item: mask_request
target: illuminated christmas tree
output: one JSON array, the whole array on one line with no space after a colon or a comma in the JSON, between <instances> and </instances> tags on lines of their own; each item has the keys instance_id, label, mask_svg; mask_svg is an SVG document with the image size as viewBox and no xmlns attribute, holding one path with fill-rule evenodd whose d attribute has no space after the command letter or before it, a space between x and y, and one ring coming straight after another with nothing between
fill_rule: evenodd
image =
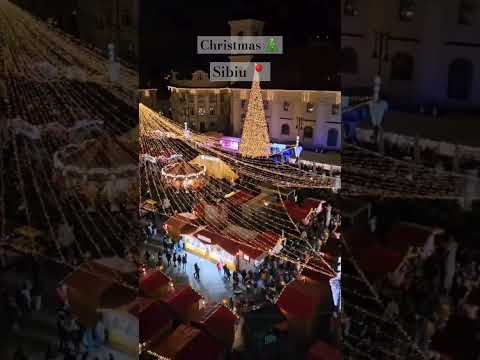
<instances>
[{"instance_id":1,"label":"illuminated christmas tree","mask_svg":"<svg viewBox=\"0 0 480 360\"><path fill-rule=\"evenodd\" d=\"M270 156L270 141L268 132L268 128L265 116L263 100L260 86L259 73L262 69L260 64L257 64L255 68L254 77L250 94L249 99L247 112L244 124L240 146L240 154L245 157L256 158Z\"/></svg>"}]
</instances>

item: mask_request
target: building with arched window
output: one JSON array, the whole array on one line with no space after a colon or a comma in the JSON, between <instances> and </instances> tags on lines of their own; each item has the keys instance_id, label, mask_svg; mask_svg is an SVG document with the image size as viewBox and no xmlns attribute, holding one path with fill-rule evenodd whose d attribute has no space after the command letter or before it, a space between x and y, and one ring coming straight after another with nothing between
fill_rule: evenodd
<instances>
[{"instance_id":1,"label":"building with arched window","mask_svg":"<svg viewBox=\"0 0 480 360\"><path fill-rule=\"evenodd\" d=\"M441 0L435 1L397 0L392 3L388 1L364 0L355 1L345 0L342 4L342 94L359 96L359 90L364 95L371 95L373 91L373 77L380 72L382 79L382 92L392 104L440 104L444 107L470 108L480 106L480 37L480 2L476 0Z\"/></svg>"}]
</instances>

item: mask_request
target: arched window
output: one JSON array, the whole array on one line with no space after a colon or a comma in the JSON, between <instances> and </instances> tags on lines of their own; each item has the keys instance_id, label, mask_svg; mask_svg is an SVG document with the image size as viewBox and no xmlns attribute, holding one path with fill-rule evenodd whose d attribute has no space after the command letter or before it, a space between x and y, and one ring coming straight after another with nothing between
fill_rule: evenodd
<instances>
[{"instance_id":1,"label":"arched window","mask_svg":"<svg viewBox=\"0 0 480 360\"><path fill-rule=\"evenodd\" d=\"M407 53L401 52L394 55L392 59L391 68L391 80L413 80L414 61L413 56Z\"/></svg>"},{"instance_id":2,"label":"arched window","mask_svg":"<svg viewBox=\"0 0 480 360\"><path fill-rule=\"evenodd\" d=\"M400 21L405 22L409 22L413 20L415 16L416 6L416 1L414 0L400 0L399 13L399 17Z\"/></svg>"},{"instance_id":3,"label":"arched window","mask_svg":"<svg viewBox=\"0 0 480 360\"><path fill-rule=\"evenodd\" d=\"M334 128L330 128L328 131L327 136L327 146L330 147L335 147L337 146L338 138L338 130Z\"/></svg>"},{"instance_id":4,"label":"arched window","mask_svg":"<svg viewBox=\"0 0 480 360\"><path fill-rule=\"evenodd\" d=\"M358 58L356 50L350 47L346 47L341 50L341 72L343 73L352 74L356 74L358 71Z\"/></svg>"},{"instance_id":5,"label":"arched window","mask_svg":"<svg viewBox=\"0 0 480 360\"><path fill-rule=\"evenodd\" d=\"M308 126L304 128L304 138L313 138L313 128L310 126Z\"/></svg>"},{"instance_id":6,"label":"arched window","mask_svg":"<svg viewBox=\"0 0 480 360\"><path fill-rule=\"evenodd\" d=\"M473 70L474 71L472 62L466 59L456 59L449 65L448 80L448 97L452 99L463 100L469 99L471 93L473 74Z\"/></svg>"},{"instance_id":7,"label":"arched window","mask_svg":"<svg viewBox=\"0 0 480 360\"><path fill-rule=\"evenodd\" d=\"M288 124L283 124L281 128L281 134L284 135L289 135L290 133L290 129Z\"/></svg>"}]
</instances>

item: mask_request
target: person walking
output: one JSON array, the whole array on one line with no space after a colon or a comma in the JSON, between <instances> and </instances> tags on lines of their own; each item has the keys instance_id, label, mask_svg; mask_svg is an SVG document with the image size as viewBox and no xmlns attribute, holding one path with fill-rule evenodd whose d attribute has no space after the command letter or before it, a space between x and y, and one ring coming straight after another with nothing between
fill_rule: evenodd
<instances>
[{"instance_id":1,"label":"person walking","mask_svg":"<svg viewBox=\"0 0 480 360\"><path fill-rule=\"evenodd\" d=\"M173 266L176 267L177 257L175 252L174 251L172 260L173 262Z\"/></svg>"},{"instance_id":2,"label":"person walking","mask_svg":"<svg viewBox=\"0 0 480 360\"><path fill-rule=\"evenodd\" d=\"M222 266L221 262L218 262L217 265L217 269L219 273L221 273L222 267Z\"/></svg>"},{"instance_id":3,"label":"person walking","mask_svg":"<svg viewBox=\"0 0 480 360\"><path fill-rule=\"evenodd\" d=\"M195 273L194 275L197 280L200 280L200 269L197 263L194 264L194 269Z\"/></svg>"},{"instance_id":4,"label":"person walking","mask_svg":"<svg viewBox=\"0 0 480 360\"><path fill-rule=\"evenodd\" d=\"M171 256L172 256L170 252L167 251L166 255L167 261L167 265L170 266L171 262Z\"/></svg>"},{"instance_id":5,"label":"person walking","mask_svg":"<svg viewBox=\"0 0 480 360\"><path fill-rule=\"evenodd\" d=\"M182 258L183 270L186 270L187 258L187 254L185 253Z\"/></svg>"}]
</instances>

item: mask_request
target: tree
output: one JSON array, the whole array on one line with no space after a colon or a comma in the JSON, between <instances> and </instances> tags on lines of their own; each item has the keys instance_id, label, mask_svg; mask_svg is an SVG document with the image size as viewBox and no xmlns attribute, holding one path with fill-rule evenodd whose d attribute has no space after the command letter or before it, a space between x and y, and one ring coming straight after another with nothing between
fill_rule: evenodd
<instances>
[{"instance_id":1,"label":"tree","mask_svg":"<svg viewBox=\"0 0 480 360\"><path fill-rule=\"evenodd\" d=\"M251 89L246 117L243 129L240 147L240 154L245 157L253 158L268 157L270 156L270 141L268 132L268 128L265 116L263 100L261 92L260 83L258 72L256 67Z\"/></svg>"}]
</instances>

